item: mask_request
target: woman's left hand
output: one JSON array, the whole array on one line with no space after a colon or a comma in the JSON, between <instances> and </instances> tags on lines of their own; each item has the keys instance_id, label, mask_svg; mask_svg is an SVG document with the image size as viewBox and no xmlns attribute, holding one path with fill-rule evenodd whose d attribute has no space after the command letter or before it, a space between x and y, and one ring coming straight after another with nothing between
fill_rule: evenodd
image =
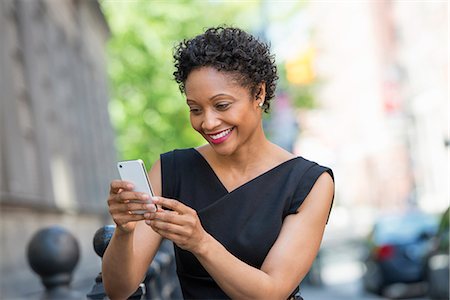
<instances>
[{"instance_id":1,"label":"woman's left hand","mask_svg":"<svg viewBox=\"0 0 450 300\"><path fill-rule=\"evenodd\" d=\"M152 201L160 208L155 212L147 213L144 215L146 224L150 225L152 229L163 237L172 241L179 247L190 252L195 253L202 245L202 243L208 235L202 226L196 211L193 209L176 200L162 197L152 197Z\"/></svg>"}]
</instances>

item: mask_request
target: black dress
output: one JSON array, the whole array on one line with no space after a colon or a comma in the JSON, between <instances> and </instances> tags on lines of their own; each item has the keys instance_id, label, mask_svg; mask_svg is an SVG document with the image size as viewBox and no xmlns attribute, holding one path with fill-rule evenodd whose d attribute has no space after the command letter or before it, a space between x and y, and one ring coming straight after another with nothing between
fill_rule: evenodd
<instances>
[{"instance_id":1,"label":"black dress","mask_svg":"<svg viewBox=\"0 0 450 300\"><path fill-rule=\"evenodd\" d=\"M323 172L327 172L333 177L332 170L300 157L295 157L271 169L230 192L226 189L203 156L194 148L179 150L175 150L161 155L162 181L162 196L178 200L197 211L200 220L204 229L223 245L228 251L241 260L254 267L260 268L266 256L279 235L284 219L287 215L295 213L306 197L317 179ZM193 254L180 248L175 245L175 251L177 271L184 299L229 299L199 262Z\"/></svg>"}]
</instances>

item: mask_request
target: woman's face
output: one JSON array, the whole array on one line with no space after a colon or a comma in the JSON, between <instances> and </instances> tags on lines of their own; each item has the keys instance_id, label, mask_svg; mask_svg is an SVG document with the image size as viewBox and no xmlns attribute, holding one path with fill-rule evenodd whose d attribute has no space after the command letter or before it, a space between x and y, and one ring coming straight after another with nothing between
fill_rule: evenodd
<instances>
[{"instance_id":1,"label":"woman's face","mask_svg":"<svg viewBox=\"0 0 450 300\"><path fill-rule=\"evenodd\" d=\"M235 81L231 75L225 72L220 72L211 67L204 67L193 70L188 76L185 83L185 92L188 105L190 109L190 119L193 128L203 136L217 153L224 155L228 155L232 154L242 146L254 140L257 132L262 129L261 123L262 111L258 106L259 102L265 97L264 91L260 94L258 99L252 97L248 88L242 87Z\"/></svg>"}]
</instances>

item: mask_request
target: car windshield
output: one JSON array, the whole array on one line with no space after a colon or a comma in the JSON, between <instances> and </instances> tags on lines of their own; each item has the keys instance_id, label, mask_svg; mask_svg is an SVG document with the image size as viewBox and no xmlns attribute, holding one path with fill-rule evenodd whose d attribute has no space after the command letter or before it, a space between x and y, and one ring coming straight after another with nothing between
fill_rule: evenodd
<instances>
[{"instance_id":1,"label":"car windshield","mask_svg":"<svg viewBox=\"0 0 450 300\"><path fill-rule=\"evenodd\" d=\"M388 243L398 244L416 241L423 235L431 235L435 233L437 228L437 221L435 217L420 213L410 213L410 214L390 216L384 217L377 222L375 226L374 236L374 240L377 244Z\"/></svg>"}]
</instances>

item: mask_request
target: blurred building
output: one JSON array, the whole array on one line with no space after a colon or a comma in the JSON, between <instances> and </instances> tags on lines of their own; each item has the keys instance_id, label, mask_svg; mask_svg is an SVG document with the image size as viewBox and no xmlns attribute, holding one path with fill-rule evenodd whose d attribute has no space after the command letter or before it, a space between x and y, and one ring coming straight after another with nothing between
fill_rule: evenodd
<instances>
[{"instance_id":1,"label":"blurred building","mask_svg":"<svg viewBox=\"0 0 450 300\"><path fill-rule=\"evenodd\" d=\"M450 199L449 188L450 183L449 162L449 116L450 112L449 99L449 26L449 1L438 1L429 3L424 1L420 1L411 5L406 2L395 1L388 6L395 24L395 30L397 45L395 53L395 63L401 67L403 78L401 88L401 96L404 102L402 109L407 119L407 133L411 158L414 174L415 189L417 201L422 209L432 212L442 212L448 207Z\"/></svg>"},{"instance_id":2,"label":"blurred building","mask_svg":"<svg viewBox=\"0 0 450 300\"><path fill-rule=\"evenodd\" d=\"M86 279L91 284L100 270L100 260L93 251L92 239L95 232L107 219L106 204L109 181L116 176L114 168L116 157L113 140L113 131L109 122L106 68L105 63L105 44L109 34L108 27L96 1L18 0L1 0L0 5L0 204L1 211L0 226L1 259L0 268L1 274L0 299L20 298L43 289L38 278L29 268L26 257L27 245L32 235L40 228L55 224L61 225L75 235L81 247L81 258L75 273L74 285Z\"/></svg>"},{"instance_id":3,"label":"blurred building","mask_svg":"<svg viewBox=\"0 0 450 300\"><path fill-rule=\"evenodd\" d=\"M355 1L349 2L311 2L300 15L307 21L311 33L310 42L316 49L315 73L319 81L318 108L302 112L299 119L302 133L296 147L297 153L333 167L336 177L336 201L328 232L332 236L332 229L341 229L349 235L366 234L378 213L417 207L430 211L441 211L448 203L448 148L444 144L448 137L448 2Z\"/></svg>"}]
</instances>

